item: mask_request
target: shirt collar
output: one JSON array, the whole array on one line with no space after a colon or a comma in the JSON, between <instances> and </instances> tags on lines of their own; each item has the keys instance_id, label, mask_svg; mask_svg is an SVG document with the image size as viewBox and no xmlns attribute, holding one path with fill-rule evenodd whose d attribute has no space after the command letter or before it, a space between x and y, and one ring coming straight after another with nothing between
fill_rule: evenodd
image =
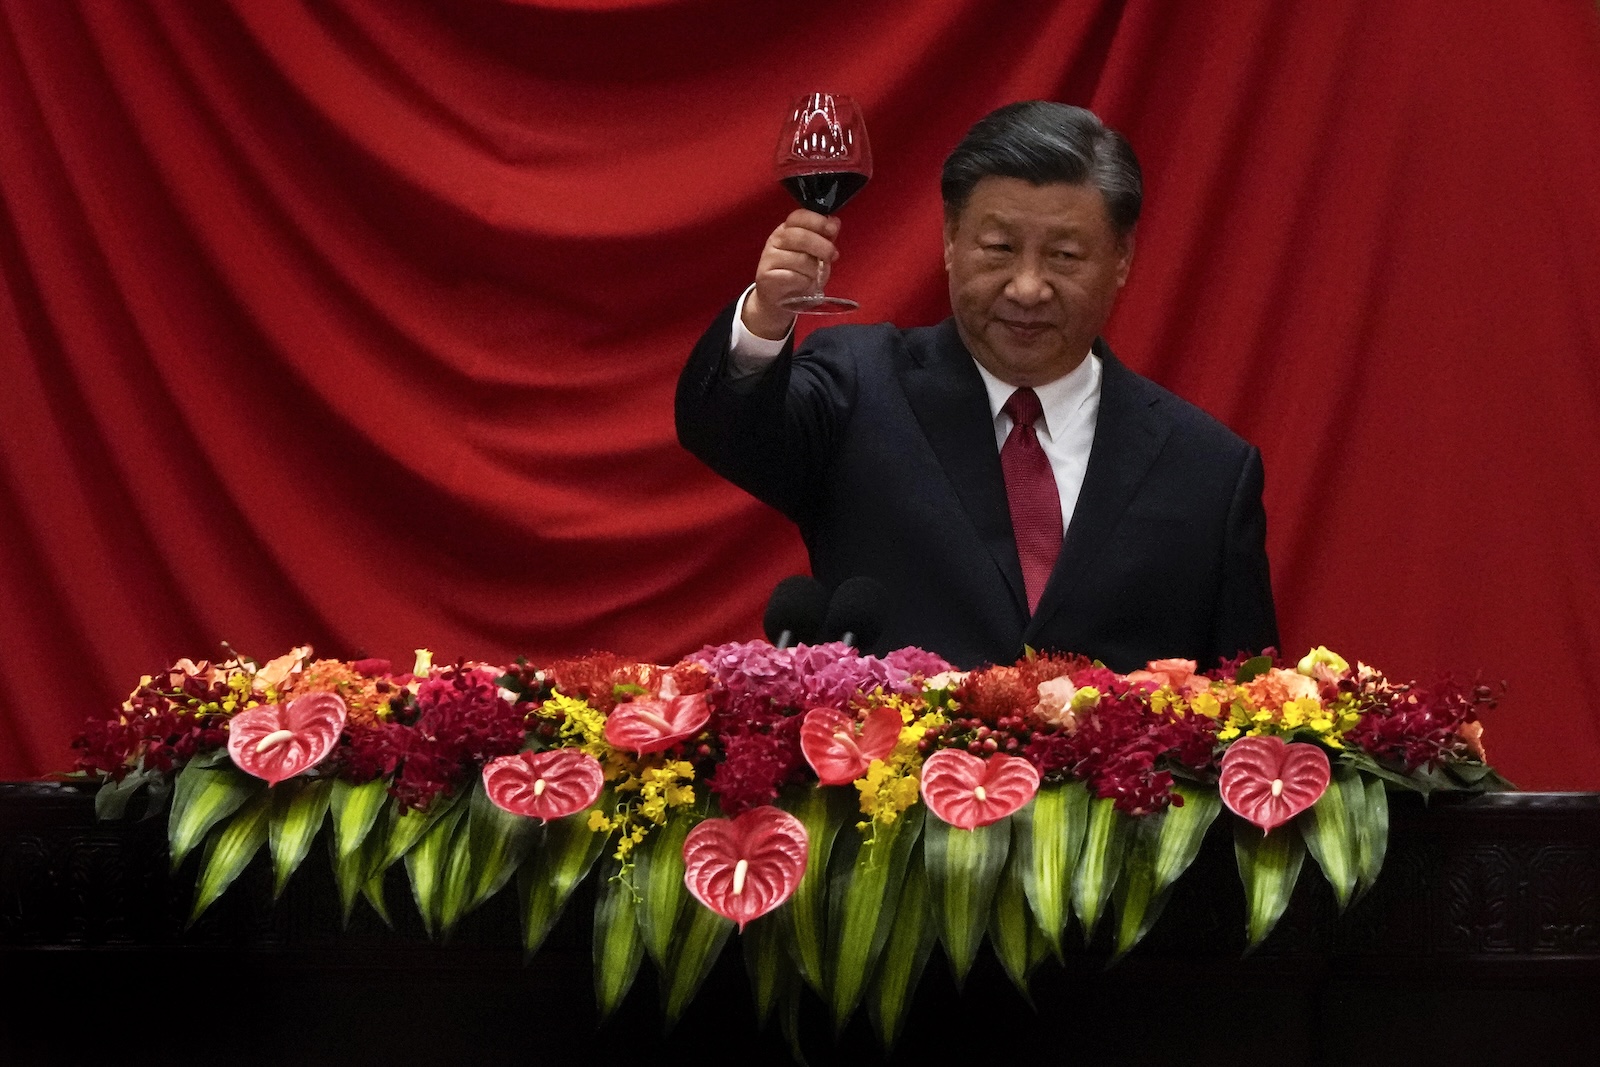
<instances>
[{"instance_id":1,"label":"shirt collar","mask_svg":"<svg viewBox=\"0 0 1600 1067\"><path fill-rule=\"evenodd\" d=\"M1102 373L1101 360L1091 351L1079 365L1066 375L1034 388L1043 409L1044 429L1047 435L1052 433L1051 426L1058 432L1069 422L1085 401L1098 394ZM1004 405L1016 388L1002 381L974 359L975 364L985 385L992 418L998 420Z\"/></svg>"}]
</instances>

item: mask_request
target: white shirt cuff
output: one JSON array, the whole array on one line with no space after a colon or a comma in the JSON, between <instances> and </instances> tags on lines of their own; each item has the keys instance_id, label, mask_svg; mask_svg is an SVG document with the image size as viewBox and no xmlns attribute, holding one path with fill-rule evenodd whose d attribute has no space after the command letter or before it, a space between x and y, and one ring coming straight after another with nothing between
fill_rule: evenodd
<instances>
[{"instance_id":1,"label":"white shirt cuff","mask_svg":"<svg viewBox=\"0 0 1600 1067\"><path fill-rule=\"evenodd\" d=\"M744 291L736 305L731 334L727 375L731 380L761 374L779 357L793 332L793 323L783 339L771 340L754 335L743 325L742 314L745 303L755 288L753 284Z\"/></svg>"}]
</instances>

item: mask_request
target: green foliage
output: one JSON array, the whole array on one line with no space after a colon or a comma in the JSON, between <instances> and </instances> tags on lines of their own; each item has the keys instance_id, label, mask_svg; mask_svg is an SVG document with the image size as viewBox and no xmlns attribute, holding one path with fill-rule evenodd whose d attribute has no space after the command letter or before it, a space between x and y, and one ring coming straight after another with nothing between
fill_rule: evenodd
<instances>
[{"instance_id":1,"label":"green foliage","mask_svg":"<svg viewBox=\"0 0 1600 1067\"><path fill-rule=\"evenodd\" d=\"M1271 932L1287 906L1304 860L1306 850L1300 833L1293 824L1278 827L1267 835L1243 820L1235 820L1234 827L1236 860L1244 886L1246 901L1246 931L1249 949L1253 949Z\"/></svg>"},{"instance_id":2,"label":"green foliage","mask_svg":"<svg viewBox=\"0 0 1600 1067\"><path fill-rule=\"evenodd\" d=\"M925 808L917 804L887 826L877 825L869 838L852 831L839 835L830 875L829 898L829 930L828 997L836 1032L841 1032L863 997L867 982L892 929L912 849L921 834Z\"/></svg>"},{"instance_id":3,"label":"green foliage","mask_svg":"<svg viewBox=\"0 0 1600 1067\"><path fill-rule=\"evenodd\" d=\"M958 987L964 983L984 939L995 892L1009 852L1011 825L1010 816L993 824L969 830L953 827L936 817L924 820L923 848L935 924Z\"/></svg>"},{"instance_id":4,"label":"green foliage","mask_svg":"<svg viewBox=\"0 0 1600 1067\"><path fill-rule=\"evenodd\" d=\"M1083 928L1085 945L1092 941L1097 925L1110 899L1122 867L1124 854L1133 825L1132 818L1117 810L1111 798L1094 798L1089 802L1087 827L1083 848L1075 871L1072 886L1073 907Z\"/></svg>"}]
</instances>

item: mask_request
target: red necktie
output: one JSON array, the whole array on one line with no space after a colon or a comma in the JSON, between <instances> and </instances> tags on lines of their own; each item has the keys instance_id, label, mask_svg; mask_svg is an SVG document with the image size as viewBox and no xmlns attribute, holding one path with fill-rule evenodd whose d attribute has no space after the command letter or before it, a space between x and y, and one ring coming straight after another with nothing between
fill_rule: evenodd
<instances>
[{"instance_id":1,"label":"red necktie","mask_svg":"<svg viewBox=\"0 0 1600 1067\"><path fill-rule=\"evenodd\" d=\"M1064 534L1059 494L1051 465L1040 444L1033 424L1044 414L1039 400L1032 388L1019 388L1007 399L1002 409L1015 423L999 452L1015 539L1021 564L1030 613L1035 612L1060 550Z\"/></svg>"}]
</instances>

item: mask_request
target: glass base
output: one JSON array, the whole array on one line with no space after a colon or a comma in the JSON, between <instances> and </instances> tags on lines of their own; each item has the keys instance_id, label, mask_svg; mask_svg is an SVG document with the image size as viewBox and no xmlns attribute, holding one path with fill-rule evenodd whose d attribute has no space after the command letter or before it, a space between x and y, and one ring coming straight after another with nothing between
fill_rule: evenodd
<instances>
[{"instance_id":1,"label":"glass base","mask_svg":"<svg viewBox=\"0 0 1600 1067\"><path fill-rule=\"evenodd\" d=\"M801 314L842 314L858 310L859 304L854 300L823 294L791 297L781 301L781 306L788 311Z\"/></svg>"}]
</instances>

